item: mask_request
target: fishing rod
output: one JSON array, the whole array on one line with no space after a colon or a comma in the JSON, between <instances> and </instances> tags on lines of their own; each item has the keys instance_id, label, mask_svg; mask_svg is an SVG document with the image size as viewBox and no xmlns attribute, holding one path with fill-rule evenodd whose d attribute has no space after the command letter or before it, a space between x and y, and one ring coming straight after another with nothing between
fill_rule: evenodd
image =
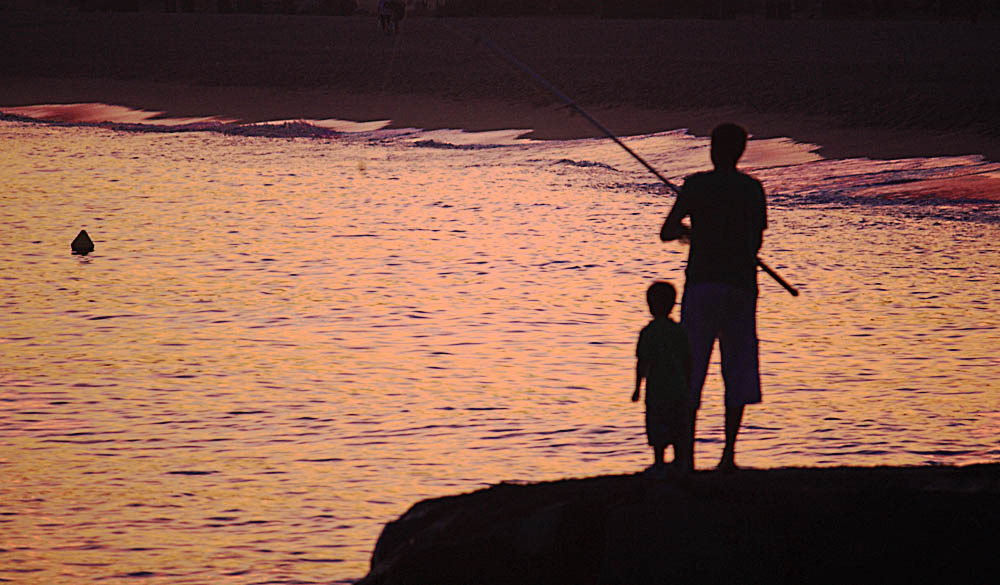
<instances>
[{"instance_id":1,"label":"fishing rod","mask_svg":"<svg viewBox=\"0 0 1000 585\"><path fill-rule=\"evenodd\" d=\"M679 189L643 158L635 152L622 141L617 136L569 97L510 53L483 35L476 35L475 42L482 44L494 53L523 72L539 86L552 93L573 110L584 118L634 158L677 195L681 194ZM769 266L758 257L756 261L758 266L793 296L799 296L799 291L786 281Z\"/></svg>"}]
</instances>

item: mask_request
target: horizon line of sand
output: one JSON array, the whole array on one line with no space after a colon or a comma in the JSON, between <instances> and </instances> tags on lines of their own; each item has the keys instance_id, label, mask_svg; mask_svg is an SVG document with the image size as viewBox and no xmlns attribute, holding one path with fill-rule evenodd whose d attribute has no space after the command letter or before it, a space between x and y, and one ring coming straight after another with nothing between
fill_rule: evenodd
<instances>
[{"instance_id":1,"label":"horizon line of sand","mask_svg":"<svg viewBox=\"0 0 1000 585\"><path fill-rule=\"evenodd\" d=\"M528 138L539 140L558 140L605 137L601 131L563 105L535 103L497 98L466 98L390 92L372 94L356 93L337 88L292 89L260 86L216 86L154 81L78 78L13 78L0 76L0 109L11 110L31 107L97 104L156 113L154 118L213 119L249 123L289 120L340 120L363 123L387 119L389 128L450 129L470 131L525 130ZM990 138L963 130L937 132L921 128L862 127L842 124L828 116L797 113L752 112L740 107L708 107L682 110L656 109L627 104L589 106L585 109L618 136L644 135L683 129L696 136L708 136L715 125L728 120L744 125L755 138L788 138L801 143L815 144L825 158L864 158L885 159L942 156L978 156L1000 163L1000 144Z\"/></svg>"},{"instance_id":2,"label":"horizon line of sand","mask_svg":"<svg viewBox=\"0 0 1000 585\"><path fill-rule=\"evenodd\" d=\"M451 129L468 131L527 130L524 136L538 140L560 140L604 137L601 132L578 116L571 116L564 110L526 104L444 101L418 96L406 100L408 107L394 118L377 116L379 104L398 111L397 96L334 96L328 91L297 93L291 103L281 100L276 88L233 88L174 86L168 84L91 80L32 80L36 83L57 85L59 96L87 96L81 101L67 101L79 104L107 103L112 111L130 108L154 115L149 119L123 120L127 122L153 122L165 118L179 118L188 122L212 121L253 123L292 120L327 120L334 118L363 127L376 120L388 120L388 128ZM770 116L723 109L683 112L667 112L622 106L589 110L599 119L622 136L641 135L681 129L695 135L707 136L718 121L736 120L748 127L756 139L781 137L818 146L817 152L825 158L881 158L886 159L971 154L980 154L973 151L963 152L961 147L970 143L962 133L927 137L921 130L880 130L827 127L819 120L802 117L773 120ZM899 200L1000 201L1000 178L993 173L922 181L868 190L867 195ZM323 107L331 102L343 106L358 117L344 117L341 108L331 117ZM236 115L224 109L229 95L237 103L252 104L250 108L240 106ZM93 102L86 99L113 95L122 100ZM161 99L173 91L182 92L185 97ZM62 121L102 122L99 118L80 120L53 118ZM218 112L200 109L211 103L218 104ZM876 149L873 145L873 134L882 134ZM9 104L0 104L0 110L10 109ZM138 113L129 111L127 117Z\"/></svg>"},{"instance_id":3,"label":"horizon line of sand","mask_svg":"<svg viewBox=\"0 0 1000 585\"><path fill-rule=\"evenodd\" d=\"M0 41L0 106L98 102L164 112L171 117L217 116L248 121L337 118L358 121L390 118L396 126L482 130L531 128L533 138L575 138L601 134L579 117L570 117L561 102L475 39L482 36L507 50L600 119L616 134L635 135L685 128L704 136L720 121L738 121L759 137L781 136L820 145L825 156L889 158L976 154L1000 162L1000 109L992 83L1000 53L1000 22L943 24L919 22L628 20L525 18L406 19L401 35L385 37L371 19L352 17L297 18L283 15L97 14L36 14L9 12Z\"/></svg>"},{"instance_id":4,"label":"horizon line of sand","mask_svg":"<svg viewBox=\"0 0 1000 585\"><path fill-rule=\"evenodd\" d=\"M636 135L683 129L703 137L722 121L740 122L757 138L782 137L819 146L819 154L829 158L904 158L922 156L975 155L1000 162L1000 106L992 86L1000 53L1000 24L797 21L635 21L535 18L405 19L402 34L387 38L370 19L351 17L310 17L143 14L39 15L6 13L5 35L0 35L0 106L102 102L184 118L213 116L250 122L295 119L391 120L394 127L470 130L530 129L534 139L565 139L602 136L600 132L501 59L464 38L481 33L509 51L571 97L617 135Z\"/></svg>"}]
</instances>

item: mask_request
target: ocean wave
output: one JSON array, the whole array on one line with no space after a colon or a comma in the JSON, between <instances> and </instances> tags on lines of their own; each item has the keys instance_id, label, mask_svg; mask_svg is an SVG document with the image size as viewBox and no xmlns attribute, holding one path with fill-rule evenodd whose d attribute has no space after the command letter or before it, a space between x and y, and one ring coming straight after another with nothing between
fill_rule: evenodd
<instances>
[{"instance_id":1,"label":"ocean wave","mask_svg":"<svg viewBox=\"0 0 1000 585\"><path fill-rule=\"evenodd\" d=\"M616 172L620 172L618 169L608 164L599 162L584 160L575 160L564 158L552 163L555 165L564 165L585 168L593 168L591 167L601 168Z\"/></svg>"},{"instance_id":2,"label":"ocean wave","mask_svg":"<svg viewBox=\"0 0 1000 585\"><path fill-rule=\"evenodd\" d=\"M433 139L422 139L410 143L412 147L425 148L459 150L483 150L501 148L506 148L512 146L508 144L457 144L448 142L444 142Z\"/></svg>"},{"instance_id":3,"label":"ocean wave","mask_svg":"<svg viewBox=\"0 0 1000 585\"><path fill-rule=\"evenodd\" d=\"M863 205L938 208L949 220L958 217L997 222L1000 217L1000 165L977 156L961 156L891 160L849 159L825 159L814 153L815 145L796 143L788 139L754 140L742 167L765 183L772 205ZM389 120L358 122L339 120L284 120L248 123L216 116L180 118L161 117L163 113L100 103L0 107L0 121L72 127L94 127L130 133L170 133L207 132L238 137L368 140L376 144L443 151L484 152L465 164L474 169L491 160L485 151L502 152L505 162L508 154L525 162L562 167L561 173L572 173L572 169L598 169L627 175L636 171L628 164L613 165L601 160L620 161L622 156L615 146L602 139L534 142L523 138L527 130L513 129L474 132L458 129L387 128ZM652 163L682 176L702 168L707 158L707 140L676 131L628 137L631 143L649 156ZM646 193L659 193L659 183L633 178L602 185L606 189ZM524 157L514 154L524 148Z\"/></svg>"},{"instance_id":4,"label":"ocean wave","mask_svg":"<svg viewBox=\"0 0 1000 585\"><path fill-rule=\"evenodd\" d=\"M235 124L225 125L217 130L224 134L254 137L295 138L326 138L342 136L344 132L318 126L309 122L300 120L280 123L245 124Z\"/></svg>"},{"instance_id":5,"label":"ocean wave","mask_svg":"<svg viewBox=\"0 0 1000 585\"><path fill-rule=\"evenodd\" d=\"M301 120L272 123L245 123L212 121L201 121L168 125L155 123L103 121L67 121L56 119L41 119L5 112L0 112L0 120L12 122L33 123L67 127L95 127L125 132L146 133L166 133L211 132L237 136L283 138L329 138L343 136L345 132L323 127L309 121Z\"/></svg>"}]
</instances>

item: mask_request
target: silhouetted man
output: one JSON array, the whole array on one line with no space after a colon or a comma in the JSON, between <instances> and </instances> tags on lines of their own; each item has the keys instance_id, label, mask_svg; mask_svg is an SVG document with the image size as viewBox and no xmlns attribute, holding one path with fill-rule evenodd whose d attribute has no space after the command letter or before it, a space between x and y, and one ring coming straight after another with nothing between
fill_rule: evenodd
<instances>
[{"instance_id":1,"label":"silhouetted man","mask_svg":"<svg viewBox=\"0 0 1000 585\"><path fill-rule=\"evenodd\" d=\"M687 178L660 232L661 241L691 239L682 304L681 321L690 339L692 362L691 385L692 416L689 428L691 435L689 461L693 462L693 439L702 390L715 340L719 340L725 391L725 445L719 468L723 470L735 470L735 444L745 405L761 401L756 323L757 279L757 257L766 223L766 202L761 182L736 170L736 164L745 149L747 134L743 128L734 124L721 124L712 133L711 154L714 170L695 174ZM683 218L690 218L690 229L682 223Z\"/></svg>"}]
</instances>

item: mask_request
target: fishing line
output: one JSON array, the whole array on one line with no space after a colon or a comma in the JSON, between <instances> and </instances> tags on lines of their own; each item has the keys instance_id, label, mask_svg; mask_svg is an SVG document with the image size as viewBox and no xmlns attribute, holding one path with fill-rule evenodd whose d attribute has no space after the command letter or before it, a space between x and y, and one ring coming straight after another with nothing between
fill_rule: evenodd
<instances>
[{"instance_id":1,"label":"fishing line","mask_svg":"<svg viewBox=\"0 0 1000 585\"><path fill-rule=\"evenodd\" d=\"M616 135L568 96L534 71L510 53L483 35L478 34L473 37L472 42L483 45L493 53L522 72L537 85L556 96L570 108L585 119L629 154L665 185L676 194L680 193L678 188L642 157L635 152L623 142ZM760 268L793 296L799 296L799 291L785 280L758 257L756 261ZM461 37L469 39L445 22L445 26Z\"/></svg>"}]
</instances>

